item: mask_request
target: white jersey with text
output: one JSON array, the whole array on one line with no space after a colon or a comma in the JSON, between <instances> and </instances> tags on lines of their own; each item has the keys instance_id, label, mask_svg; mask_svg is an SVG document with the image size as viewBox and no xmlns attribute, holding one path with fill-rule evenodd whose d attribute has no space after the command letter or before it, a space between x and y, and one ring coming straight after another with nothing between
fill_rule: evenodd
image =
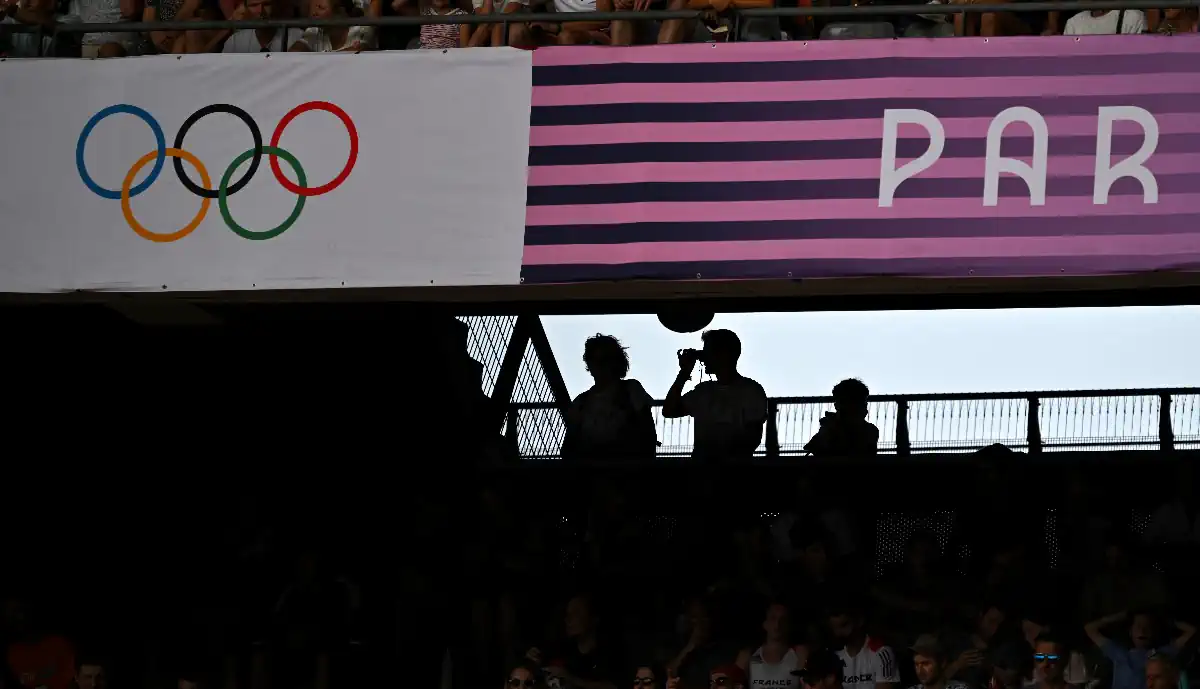
<instances>
[{"instance_id":1,"label":"white jersey with text","mask_svg":"<svg viewBox=\"0 0 1200 689\"><path fill-rule=\"evenodd\" d=\"M763 658L763 650L760 646L751 656L748 669L750 689L799 689L801 685L801 678L791 673L801 669L801 659L794 648L789 649L780 662L773 664L765 662Z\"/></svg>"},{"instance_id":2,"label":"white jersey with text","mask_svg":"<svg viewBox=\"0 0 1200 689\"><path fill-rule=\"evenodd\" d=\"M837 651L845 666L843 684L845 689L875 689L878 683L899 683L900 676L895 654L890 647L877 640L868 637L859 652L852 656L844 648Z\"/></svg>"}]
</instances>

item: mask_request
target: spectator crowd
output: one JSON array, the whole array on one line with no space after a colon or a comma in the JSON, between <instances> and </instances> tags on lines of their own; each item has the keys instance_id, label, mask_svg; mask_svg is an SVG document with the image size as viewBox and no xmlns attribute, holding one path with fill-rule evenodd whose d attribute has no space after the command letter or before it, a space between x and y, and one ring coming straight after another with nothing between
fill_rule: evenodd
<instances>
[{"instance_id":1,"label":"spectator crowd","mask_svg":"<svg viewBox=\"0 0 1200 689\"><path fill-rule=\"evenodd\" d=\"M88 486L55 488L54 515L40 491L13 491L0 506L11 529L1 582L3 689L339 689L367 684L446 689L843 689L1187 689L1193 666L1200 521L1191 466L1181 462L1088 469L1034 460L996 448L924 468L906 459L874 457L879 431L865 420L868 389L852 378L834 388L835 407L807 448L836 461L774 469L743 463L760 443L766 398L760 385L737 372L741 341L729 330L705 333L703 349L679 351L679 375L665 397L664 414L695 418L697 450L690 464L654 466L639 462L655 442L647 392L628 376L628 359L618 340L601 334L587 341L583 357L597 384L570 405L563 462L553 471L528 466L420 473L419 452L410 447L388 482L349 462L344 486L326 465L307 483L294 463L234 496L246 469L125 493ZM701 362L712 379L683 390Z\"/></svg>"},{"instance_id":2,"label":"spectator crowd","mask_svg":"<svg viewBox=\"0 0 1200 689\"><path fill-rule=\"evenodd\" d=\"M736 10L749 8L857 5L843 0L751 0L391 0L33 0L0 0L0 53L9 57L65 56L114 57L133 55L232 52L246 53L294 51L351 52L380 49L442 49L504 45L527 49L548 45L622 45L739 40L745 41L853 38L1184 33L1197 32L1200 9L1028 12L1015 0L1011 12L882 16L875 20L846 22L835 17L754 18L735 21ZM514 15L508 23L480 24L429 23L419 27L326 27L288 31L283 29L158 31L140 32L122 30L121 23L135 21L241 20L309 17L317 19L394 16L440 17L498 13ZM615 13L648 10L702 10L701 20L591 20L588 15L595 12ZM63 32L51 41L54 26L73 23L113 24L113 31L80 35ZM571 15L558 22L521 22L521 14L533 11ZM5 23L44 28L44 34L4 31ZM948 0L953 4L971 5L979 0ZM894 4L900 0L871 0L877 4Z\"/></svg>"}]
</instances>

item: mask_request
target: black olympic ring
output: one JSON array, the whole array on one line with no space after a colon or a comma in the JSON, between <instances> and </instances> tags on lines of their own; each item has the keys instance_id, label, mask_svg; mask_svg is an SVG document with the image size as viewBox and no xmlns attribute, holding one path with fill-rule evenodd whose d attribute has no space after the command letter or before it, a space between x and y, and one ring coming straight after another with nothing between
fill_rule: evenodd
<instances>
[{"instance_id":1,"label":"black olympic ring","mask_svg":"<svg viewBox=\"0 0 1200 689\"><path fill-rule=\"evenodd\" d=\"M173 148L183 150L184 138L190 127L207 115L219 112L231 114L242 120L250 129L253 140L253 155L249 167L243 177L228 188L226 195L231 196L246 186L253 177L262 158L263 148L261 133L255 122L245 110L229 104L212 104L193 113L180 128L174 141ZM193 183L184 170L181 159L177 157L173 159L176 174L182 184L191 192L204 198L215 199L220 196L219 190L208 190Z\"/></svg>"}]
</instances>

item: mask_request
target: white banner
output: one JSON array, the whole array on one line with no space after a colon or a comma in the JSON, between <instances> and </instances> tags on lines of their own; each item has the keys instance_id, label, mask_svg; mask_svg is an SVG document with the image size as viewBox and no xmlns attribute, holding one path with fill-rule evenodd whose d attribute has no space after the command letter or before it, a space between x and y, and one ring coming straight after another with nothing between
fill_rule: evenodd
<instances>
[{"instance_id":1,"label":"white banner","mask_svg":"<svg viewBox=\"0 0 1200 689\"><path fill-rule=\"evenodd\" d=\"M73 290L186 291L394 286L517 285L523 246L532 57L530 53L507 48L342 55L305 53L162 56L104 60L10 60L0 65L0 90L4 101L0 136L0 292L49 292Z\"/></svg>"}]
</instances>

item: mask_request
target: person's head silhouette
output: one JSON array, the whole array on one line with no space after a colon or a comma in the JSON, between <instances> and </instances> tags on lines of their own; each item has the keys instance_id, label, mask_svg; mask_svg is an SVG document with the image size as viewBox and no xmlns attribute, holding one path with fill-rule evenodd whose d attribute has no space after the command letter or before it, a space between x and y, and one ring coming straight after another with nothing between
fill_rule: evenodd
<instances>
[{"instance_id":1,"label":"person's head silhouette","mask_svg":"<svg viewBox=\"0 0 1200 689\"><path fill-rule=\"evenodd\" d=\"M591 337L586 341L583 358L585 365L597 384L602 384L623 379L629 372L629 359L625 347L613 336L598 334Z\"/></svg>"},{"instance_id":2,"label":"person's head silhouette","mask_svg":"<svg viewBox=\"0 0 1200 689\"><path fill-rule=\"evenodd\" d=\"M702 336L704 344L702 360L708 372L720 379L737 373L737 363L741 353L741 341L735 333L726 329L717 329L704 332Z\"/></svg>"},{"instance_id":3,"label":"person's head silhouette","mask_svg":"<svg viewBox=\"0 0 1200 689\"><path fill-rule=\"evenodd\" d=\"M836 412L842 417L865 419L868 412L869 389L861 380L851 378L842 381L833 388L834 405Z\"/></svg>"}]
</instances>

